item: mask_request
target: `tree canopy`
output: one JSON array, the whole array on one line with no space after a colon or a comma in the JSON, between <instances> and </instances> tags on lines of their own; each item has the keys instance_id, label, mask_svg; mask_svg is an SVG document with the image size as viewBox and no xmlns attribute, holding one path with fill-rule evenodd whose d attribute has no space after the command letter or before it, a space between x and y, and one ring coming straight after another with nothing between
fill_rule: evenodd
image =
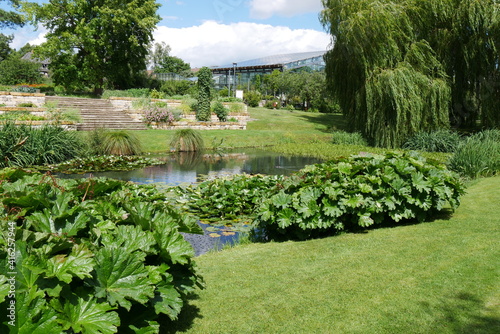
<instances>
[{"instance_id":1,"label":"tree canopy","mask_svg":"<svg viewBox=\"0 0 500 334\"><path fill-rule=\"evenodd\" d=\"M17 26L22 26L24 23L23 17L18 13L14 11L8 11L0 8L0 28L13 28ZM0 0L0 2L6 2L10 3L11 6L17 9L19 6L19 1L17 0Z\"/></svg>"},{"instance_id":2,"label":"tree canopy","mask_svg":"<svg viewBox=\"0 0 500 334\"><path fill-rule=\"evenodd\" d=\"M173 73L178 74L185 77L190 77L192 76L190 64L186 63L181 58L170 55L171 47L164 42L156 43L150 52L149 58L153 69L156 73Z\"/></svg>"},{"instance_id":3,"label":"tree canopy","mask_svg":"<svg viewBox=\"0 0 500 334\"><path fill-rule=\"evenodd\" d=\"M37 53L38 58L47 57L51 59L52 77L56 84L60 84L71 89L81 88L82 86L93 87L96 93L100 93L105 85L114 88L123 88L131 85L135 77L146 69L146 60L148 52L148 46L152 39L152 32L160 18L156 13L159 6L154 0L53 0L46 4L27 3L23 8L35 25L41 23L48 31L46 36L47 41L38 48Z\"/></svg>"},{"instance_id":4,"label":"tree canopy","mask_svg":"<svg viewBox=\"0 0 500 334\"><path fill-rule=\"evenodd\" d=\"M484 126L500 126L497 106L500 98L498 83L499 4L492 0L408 0L404 1L372 0L323 0L324 9L319 17L332 36L333 48L325 55L328 87L337 99L354 130L360 131L377 146L397 147L405 137L423 129L427 131L449 126L450 122L456 125L467 126L472 125L481 117Z\"/></svg>"}]
</instances>

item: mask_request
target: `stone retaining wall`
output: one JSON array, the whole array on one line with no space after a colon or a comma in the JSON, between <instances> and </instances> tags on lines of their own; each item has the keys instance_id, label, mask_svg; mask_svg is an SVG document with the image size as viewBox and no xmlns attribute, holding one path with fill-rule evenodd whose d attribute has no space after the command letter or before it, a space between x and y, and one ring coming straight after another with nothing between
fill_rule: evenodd
<instances>
[{"instance_id":1,"label":"stone retaining wall","mask_svg":"<svg viewBox=\"0 0 500 334\"><path fill-rule=\"evenodd\" d=\"M220 122L215 114L211 114L211 122L196 122L196 113L182 114L182 119L187 121L175 122L168 124L164 123L160 124L151 124L151 128L168 130L177 129L184 129L189 128L201 130L226 129L237 130L245 130L250 117L247 106L243 103L237 103L242 105L243 111L238 113L233 113L229 112L228 119L234 118L238 122ZM142 121L143 117L143 112L138 110L134 110L133 106L133 102L140 99L136 98L109 97L111 103L115 108L127 113L136 120ZM175 109L179 107L184 103L180 100L160 99L151 99L151 102L165 102L170 109ZM222 103L229 109L233 103Z\"/></svg>"},{"instance_id":2,"label":"stone retaining wall","mask_svg":"<svg viewBox=\"0 0 500 334\"><path fill-rule=\"evenodd\" d=\"M246 130L246 123L232 122L221 122L218 121L214 122L175 122L168 124L169 123L151 124L152 129L174 130L179 129L184 129L207 130Z\"/></svg>"},{"instance_id":3,"label":"stone retaining wall","mask_svg":"<svg viewBox=\"0 0 500 334\"><path fill-rule=\"evenodd\" d=\"M45 103L45 94L33 93L8 92L0 92L0 105L4 104L7 107L16 107L22 103L31 103L38 107L42 107Z\"/></svg>"}]
</instances>

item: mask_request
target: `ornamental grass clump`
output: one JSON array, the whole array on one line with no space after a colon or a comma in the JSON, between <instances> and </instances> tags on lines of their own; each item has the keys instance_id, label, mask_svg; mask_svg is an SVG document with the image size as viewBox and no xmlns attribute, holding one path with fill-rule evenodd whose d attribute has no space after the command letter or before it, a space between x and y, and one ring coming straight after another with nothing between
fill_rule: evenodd
<instances>
[{"instance_id":1,"label":"ornamental grass clump","mask_svg":"<svg viewBox=\"0 0 500 334\"><path fill-rule=\"evenodd\" d=\"M307 167L296 174L286 179L265 197L257 210L258 229L265 232L267 239L304 239L332 234L342 231L353 231L379 225L390 225L411 222L422 222L449 206L454 209L460 205L460 197L464 192L464 187L458 176L443 166L425 159L414 152L408 153L389 153L382 155L352 156L348 158L341 158L325 163Z\"/></svg>"},{"instance_id":2,"label":"ornamental grass clump","mask_svg":"<svg viewBox=\"0 0 500 334\"><path fill-rule=\"evenodd\" d=\"M15 271L15 302L16 318L15 326L9 326L5 320L0 323L0 333L7 333L13 328L22 333L157 333L166 331L165 318L176 320L186 304L187 296L203 286L203 281L196 271L193 248L180 233L203 233L195 219L190 219L166 202L167 198L153 186L138 185L105 178L73 180L56 179L49 175L31 174L16 169L5 169L0 172L0 199L3 203L2 210L0 244L16 250L11 254L6 247L0 247L0 264L5 270L0 271L0 315L6 320L9 305L14 301L9 295L11 277L3 273Z\"/></svg>"},{"instance_id":3,"label":"ornamental grass clump","mask_svg":"<svg viewBox=\"0 0 500 334\"><path fill-rule=\"evenodd\" d=\"M122 130L118 130L116 131L105 131L103 136L103 140L100 145L101 149L104 154L113 155L136 155L141 154L142 150L140 141L135 135L128 131Z\"/></svg>"},{"instance_id":4,"label":"ornamental grass clump","mask_svg":"<svg viewBox=\"0 0 500 334\"><path fill-rule=\"evenodd\" d=\"M202 151L204 148L204 141L200 133L192 129L183 129L175 131L174 135L171 140L170 145L171 151L181 152L185 152Z\"/></svg>"}]
</instances>

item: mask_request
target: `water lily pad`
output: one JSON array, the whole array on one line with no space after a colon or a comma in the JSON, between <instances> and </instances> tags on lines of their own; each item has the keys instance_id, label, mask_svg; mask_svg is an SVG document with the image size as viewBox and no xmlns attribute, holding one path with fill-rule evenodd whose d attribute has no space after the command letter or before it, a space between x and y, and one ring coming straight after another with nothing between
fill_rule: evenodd
<instances>
[{"instance_id":1,"label":"water lily pad","mask_svg":"<svg viewBox=\"0 0 500 334\"><path fill-rule=\"evenodd\" d=\"M209 236L213 238L217 238L222 236L221 235L217 233L210 233Z\"/></svg>"}]
</instances>

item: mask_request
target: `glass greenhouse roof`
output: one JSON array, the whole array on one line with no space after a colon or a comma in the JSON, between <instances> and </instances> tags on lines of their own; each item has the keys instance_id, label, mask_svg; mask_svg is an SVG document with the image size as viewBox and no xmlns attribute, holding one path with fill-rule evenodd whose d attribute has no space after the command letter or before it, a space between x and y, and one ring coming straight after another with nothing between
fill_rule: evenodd
<instances>
[{"instance_id":1,"label":"glass greenhouse roof","mask_svg":"<svg viewBox=\"0 0 500 334\"><path fill-rule=\"evenodd\" d=\"M315 51L313 52L307 52L286 54L276 55L259 58L240 62L237 62L236 68L247 67L256 67L274 65L284 65L306 59L318 57L322 57L327 51ZM233 68L233 64L227 64L223 66L213 67L214 70L218 69Z\"/></svg>"}]
</instances>

